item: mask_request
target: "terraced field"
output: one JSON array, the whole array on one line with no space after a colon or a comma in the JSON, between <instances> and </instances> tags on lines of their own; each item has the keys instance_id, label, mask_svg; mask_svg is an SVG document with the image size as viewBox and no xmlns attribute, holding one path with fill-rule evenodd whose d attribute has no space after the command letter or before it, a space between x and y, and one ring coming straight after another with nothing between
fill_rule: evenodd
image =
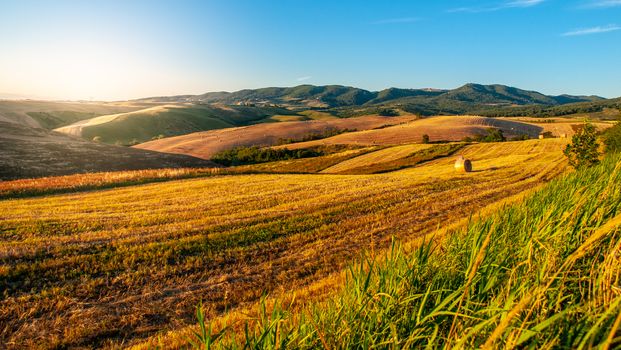
<instances>
[{"instance_id":1,"label":"terraced field","mask_svg":"<svg viewBox=\"0 0 621 350\"><path fill-rule=\"evenodd\" d=\"M202 300L210 318L217 319L226 310L239 310L255 304L265 292L275 295L311 288L318 283L326 288L317 294L322 295L339 287L333 277L363 250L379 251L389 246L392 236L407 241L433 231L447 223L456 222L489 205L537 186L564 171L565 162L561 152L565 140L548 139L506 143L469 145L458 152L472 159L475 173L456 173L452 167L452 157L439 159L409 169L378 175L323 175L266 174L223 176L180 180L79 193L0 201L0 284L3 297L0 302L0 342L10 348L36 347L111 346L138 344L161 331L183 329L194 322L194 308Z\"/></svg>"}]
</instances>

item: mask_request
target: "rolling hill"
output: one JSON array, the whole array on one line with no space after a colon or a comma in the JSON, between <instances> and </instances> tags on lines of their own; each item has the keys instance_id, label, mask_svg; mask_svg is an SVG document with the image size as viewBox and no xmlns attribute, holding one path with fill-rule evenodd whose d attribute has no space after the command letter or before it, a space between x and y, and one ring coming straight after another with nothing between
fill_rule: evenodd
<instances>
[{"instance_id":1,"label":"rolling hill","mask_svg":"<svg viewBox=\"0 0 621 350\"><path fill-rule=\"evenodd\" d=\"M428 135L431 142L448 141L460 141L468 137L473 137L477 135L485 135L488 128L496 128L502 130L505 136L510 138L525 135L531 138L537 138L541 132L549 132L556 137L560 137L564 134L567 138L574 134L574 126L582 123L578 120L569 120L556 123L534 123L527 120L522 121L511 118L493 118L473 116L438 116L420 119L408 123L380 129L346 133L318 140L297 143L289 145L279 146L294 149L306 148L321 145L347 144L368 146L379 145L395 145L421 142L423 135ZM613 125L609 123L593 123L601 131Z\"/></svg>"},{"instance_id":2,"label":"rolling hill","mask_svg":"<svg viewBox=\"0 0 621 350\"><path fill-rule=\"evenodd\" d=\"M13 101L7 100L0 100L0 122L7 122L14 123L26 126L48 129L52 129L67 125L82 120L108 114L128 112L144 108L149 104L134 102L70 102L52 101L18 100Z\"/></svg>"},{"instance_id":3,"label":"rolling hill","mask_svg":"<svg viewBox=\"0 0 621 350\"><path fill-rule=\"evenodd\" d=\"M39 128L34 128L14 123L0 122L0 180L63 175L79 173L128 170L191 167L215 167L214 163L189 156L161 153L125 147L115 146L91 142Z\"/></svg>"},{"instance_id":4,"label":"rolling hill","mask_svg":"<svg viewBox=\"0 0 621 350\"><path fill-rule=\"evenodd\" d=\"M70 135L77 136L90 140L95 139L101 142L112 144L134 144L160 138L181 135L200 131L235 127L265 122L277 122L277 119L269 119L274 116L285 116L290 115L302 118L306 118L283 108L271 107L236 106L227 106L219 104L164 104L129 112L102 116L80 121L54 130Z\"/></svg>"},{"instance_id":5,"label":"rolling hill","mask_svg":"<svg viewBox=\"0 0 621 350\"><path fill-rule=\"evenodd\" d=\"M271 146L275 148L300 149L324 145L389 146L416 143L421 143L423 135L428 135L431 142L461 141L468 137L472 138L478 135L485 135L490 128L501 129L506 137L526 136L530 138L537 138L542 132L549 132L556 137L573 135L575 126L582 122L578 120L562 120L552 123L537 123L530 119L520 120L509 118L493 118L473 116L445 116L429 117L420 119L413 116L402 116L400 117L361 117L320 121L292 122L254 125L249 127L231 128L201 132L146 142L134 147L154 151L189 155L200 158L209 159L217 152L240 146ZM350 130L333 136L306 141L301 140L306 136L340 128L349 128ZM610 123L599 122L594 124L600 130L610 127ZM284 138L294 139L298 138L300 142L291 142L279 145Z\"/></svg>"},{"instance_id":6,"label":"rolling hill","mask_svg":"<svg viewBox=\"0 0 621 350\"><path fill-rule=\"evenodd\" d=\"M477 106L491 105L527 105L532 104L552 106L575 102L594 101L603 100L596 96L572 96L568 95L554 96L549 96L533 91L528 91L502 85L491 85L467 84L456 89L450 90L424 89L405 89L391 88L380 91L368 91L363 89L338 85L319 86L307 85L302 85L294 87L276 87L256 89L247 89L234 92L216 92L199 95L189 95L162 97L156 97L138 100L145 102L193 102L239 104L275 104L292 107L317 107L324 108L403 104L412 104L423 110L427 109L434 112L445 109L451 113L457 113L464 112Z\"/></svg>"},{"instance_id":7,"label":"rolling hill","mask_svg":"<svg viewBox=\"0 0 621 350\"><path fill-rule=\"evenodd\" d=\"M287 139L294 140L323 135L327 132L338 132L346 129L365 130L384 127L408 122L418 118L412 115L407 115L396 117L369 116L343 119L331 119L258 124L249 126L207 131L150 141L134 146L137 148L170 153L186 154L205 159L209 159L212 155L220 151L240 146L269 146L276 145Z\"/></svg>"}]
</instances>

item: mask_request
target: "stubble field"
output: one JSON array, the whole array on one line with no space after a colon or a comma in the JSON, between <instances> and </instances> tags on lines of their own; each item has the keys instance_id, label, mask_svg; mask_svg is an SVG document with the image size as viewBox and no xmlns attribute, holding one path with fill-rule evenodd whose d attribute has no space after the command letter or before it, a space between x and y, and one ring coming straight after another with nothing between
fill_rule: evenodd
<instances>
[{"instance_id":1,"label":"stubble field","mask_svg":"<svg viewBox=\"0 0 621 350\"><path fill-rule=\"evenodd\" d=\"M444 225L462 220L486 206L535 187L551 179L566 168L561 149L565 142L562 138L516 142L468 145L456 152L473 159L474 173L456 173L452 167L453 157L444 157L404 170L372 175L286 174L235 175L179 180L112 189L0 201L0 284L3 296L0 305L0 341L10 347L114 346L136 344L162 331L181 329L194 323L194 308L202 300L209 318L217 319L223 312L253 305L266 293L279 295L320 283L330 286L330 277L344 268L364 250L379 251L389 246L393 237L405 241L419 237Z\"/></svg>"}]
</instances>

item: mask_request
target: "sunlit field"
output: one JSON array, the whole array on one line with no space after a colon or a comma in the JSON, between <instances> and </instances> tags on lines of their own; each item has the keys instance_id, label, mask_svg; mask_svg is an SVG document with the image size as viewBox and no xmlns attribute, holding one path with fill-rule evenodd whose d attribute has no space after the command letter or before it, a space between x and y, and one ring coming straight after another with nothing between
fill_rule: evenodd
<instances>
[{"instance_id":1,"label":"sunlit field","mask_svg":"<svg viewBox=\"0 0 621 350\"><path fill-rule=\"evenodd\" d=\"M536 187L558 175L566 166L561 150L565 142L562 138L530 141L467 145L456 153L473 159L474 173L458 173L453 168L453 157L445 157L398 171L375 175L279 174L232 175L180 180L93 191L0 201L2 240L0 244L2 291L5 297L0 304L2 342L14 347L35 346L49 347L133 344L163 331L181 329L195 323L195 306L202 301L208 318L216 320L226 311L252 307L265 293L275 296L297 290L310 301L340 288L340 272L363 251L382 252L395 239L406 242L450 224L464 220L484 207Z\"/></svg>"},{"instance_id":2,"label":"sunlit field","mask_svg":"<svg viewBox=\"0 0 621 350\"><path fill-rule=\"evenodd\" d=\"M0 163L0 350L44 349L219 350L416 349L621 350L621 169L620 0L555 0L367 1L355 5L345 1L234 1L108 0L0 1Z\"/></svg>"},{"instance_id":3,"label":"sunlit field","mask_svg":"<svg viewBox=\"0 0 621 350\"><path fill-rule=\"evenodd\" d=\"M204 319L204 313L197 307L198 326L192 327L183 338L160 338L151 342L163 347L189 343L195 348L292 348L301 349L324 348L505 348L614 349L621 347L621 291L619 287L621 276L621 159L618 154L611 154L599 165L566 175L517 202L497 209L491 216L472 218L464 227L421 241L413 251L406 251L398 241L384 255L366 255L348 270L344 288L326 300L299 307L284 297L273 301L264 300L244 319L245 330L236 336L234 318L225 319L221 324Z\"/></svg>"}]
</instances>

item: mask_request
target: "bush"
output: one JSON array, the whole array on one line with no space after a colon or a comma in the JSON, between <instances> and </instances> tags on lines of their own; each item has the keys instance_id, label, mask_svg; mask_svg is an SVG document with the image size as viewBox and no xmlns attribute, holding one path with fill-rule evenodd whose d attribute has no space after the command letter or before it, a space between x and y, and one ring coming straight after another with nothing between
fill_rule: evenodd
<instances>
[{"instance_id":1,"label":"bush","mask_svg":"<svg viewBox=\"0 0 621 350\"><path fill-rule=\"evenodd\" d=\"M488 128L490 129L487 129L488 134L482 139L482 142L501 142L506 141L506 139L501 129L492 128Z\"/></svg>"},{"instance_id":2,"label":"bush","mask_svg":"<svg viewBox=\"0 0 621 350\"><path fill-rule=\"evenodd\" d=\"M379 115L382 116L399 116L399 113L393 109L383 109L379 111Z\"/></svg>"},{"instance_id":3,"label":"bush","mask_svg":"<svg viewBox=\"0 0 621 350\"><path fill-rule=\"evenodd\" d=\"M253 164L284 160L306 158L319 156L325 154L322 151L313 149L302 149L294 150L284 149L262 148L255 146L250 147L237 147L232 149L219 152L212 157L211 160L219 164L226 166L232 166Z\"/></svg>"},{"instance_id":4,"label":"bush","mask_svg":"<svg viewBox=\"0 0 621 350\"><path fill-rule=\"evenodd\" d=\"M467 137L463 138L463 142L502 142L506 141L506 137L504 135L502 129L492 128L487 128L487 135L476 135L472 137Z\"/></svg>"},{"instance_id":5,"label":"bush","mask_svg":"<svg viewBox=\"0 0 621 350\"><path fill-rule=\"evenodd\" d=\"M598 163L599 161L599 153L598 151L599 145L597 141L597 135L595 127L591 123L585 122L584 126L580 128L572 138L572 143L567 145L564 150L564 154L568 157L569 164L575 168L589 167Z\"/></svg>"},{"instance_id":6,"label":"bush","mask_svg":"<svg viewBox=\"0 0 621 350\"><path fill-rule=\"evenodd\" d=\"M425 134L422 137L422 142L423 144L427 144L430 142L430 138L429 135Z\"/></svg>"},{"instance_id":7,"label":"bush","mask_svg":"<svg viewBox=\"0 0 621 350\"><path fill-rule=\"evenodd\" d=\"M621 121L614 126L606 131L603 136L604 140L604 143L606 147L606 152L617 152L621 151Z\"/></svg>"}]
</instances>

